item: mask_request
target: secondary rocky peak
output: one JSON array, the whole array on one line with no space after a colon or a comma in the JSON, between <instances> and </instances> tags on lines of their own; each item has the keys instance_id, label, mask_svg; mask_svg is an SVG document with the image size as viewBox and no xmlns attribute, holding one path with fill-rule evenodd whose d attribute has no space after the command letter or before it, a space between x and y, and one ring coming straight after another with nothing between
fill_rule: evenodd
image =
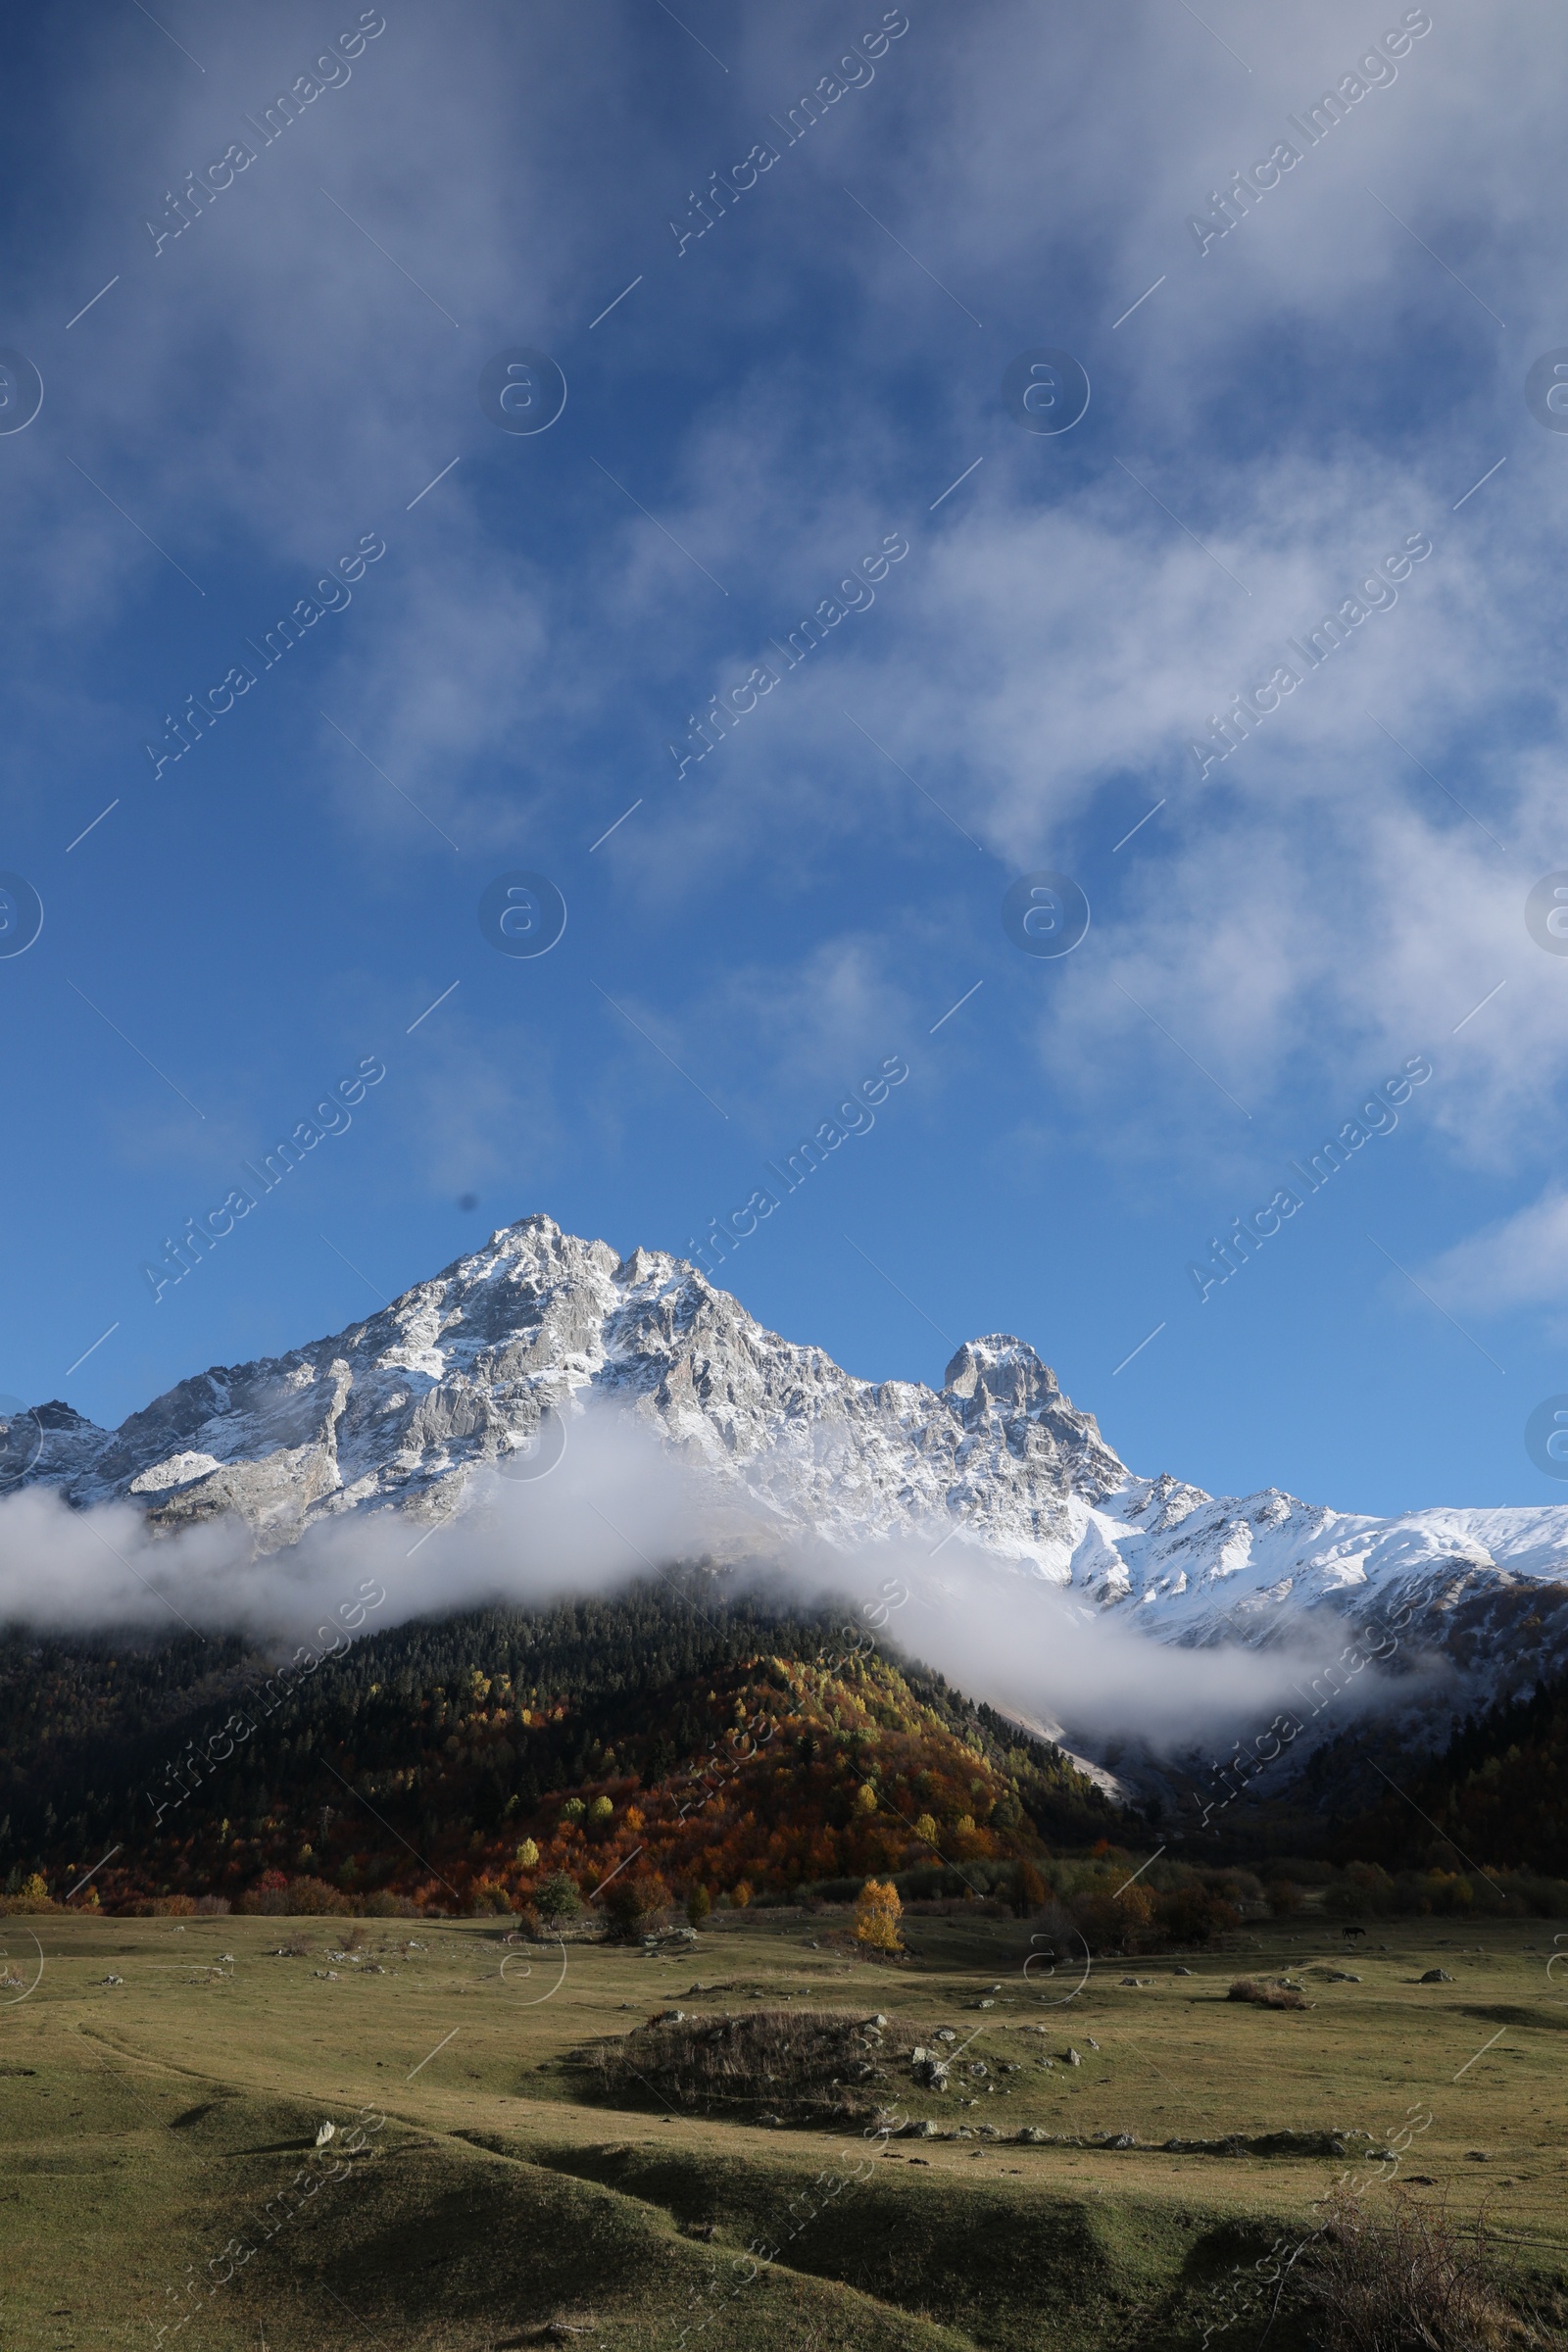
<instances>
[{"instance_id":1,"label":"secondary rocky peak","mask_svg":"<svg viewBox=\"0 0 1568 2352\"><path fill-rule=\"evenodd\" d=\"M1031 1345L1011 1335L994 1334L964 1342L947 1367L943 1392L960 1399L987 1397L1002 1405L1034 1414L1044 1406L1064 1401L1054 1371L1043 1361Z\"/></svg>"},{"instance_id":2,"label":"secondary rocky peak","mask_svg":"<svg viewBox=\"0 0 1568 2352\"><path fill-rule=\"evenodd\" d=\"M1079 1411L1064 1395L1054 1373L1030 1345L1013 1335L992 1334L964 1343L948 1366L942 1397L960 1413L964 1429L972 1434L994 1424L1008 1432L1009 1448L1052 1478L1057 1488L1101 1496L1126 1482L1126 1469L1102 1438L1094 1415Z\"/></svg>"},{"instance_id":3,"label":"secondary rocky peak","mask_svg":"<svg viewBox=\"0 0 1568 2352\"><path fill-rule=\"evenodd\" d=\"M92 1430L95 1426L62 1400L56 1399L32 1408L34 1418L45 1431L70 1431Z\"/></svg>"},{"instance_id":4,"label":"secondary rocky peak","mask_svg":"<svg viewBox=\"0 0 1568 2352\"><path fill-rule=\"evenodd\" d=\"M618 1287L628 1290L666 1281L676 1272L690 1275L693 1270L682 1261L674 1260L664 1253L652 1250L639 1244L614 1269L613 1277Z\"/></svg>"}]
</instances>

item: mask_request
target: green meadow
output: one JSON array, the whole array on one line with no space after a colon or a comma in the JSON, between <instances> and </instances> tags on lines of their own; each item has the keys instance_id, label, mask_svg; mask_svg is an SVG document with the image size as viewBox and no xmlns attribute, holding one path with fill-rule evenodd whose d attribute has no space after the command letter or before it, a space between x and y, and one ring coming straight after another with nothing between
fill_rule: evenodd
<instances>
[{"instance_id":1,"label":"green meadow","mask_svg":"<svg viewBox=\"0 0 1568 2352\"><path fill-rule=\"evenodd\" d=\"M1201 1953L1046 1975L1010 1921L908 1918L906 1962L879 1963L838 1947L832 1913L720 1914L692 1943L653 1950L590 1941L509 1943L501 1922L26 1917L0 1919L8 1983L0 1988L0 2343L9 2352L93 2347L320 2352L322 2347L791 2347L806 2352L969 2346L1152 2352L1157 2347L1311 2345L1313 2321L1267 2281L1319 2224L1330 2185L1348 2171L1366 2179L1368 2205L1406 2194L1468 2219L1480 2210L1556 2341L1568 2274L1568 1991L1549 1981L1550 1929L1390 1922L1347 1954L1339 1929L1281 1923ZM622 2070L612 2105L588 2055L674 2008L693 2033L727 2015L875 2017L857 2093L883 2108L891 2138L859 2117L764 2123L757 2099L688 2109ZM1270 2010L1225 1997L1242 1974L1301 1984L1306 2008ZM907 2056L911 2040L949 2055L950 2088L918 2088Z\"/></svg>"}]
</instances>

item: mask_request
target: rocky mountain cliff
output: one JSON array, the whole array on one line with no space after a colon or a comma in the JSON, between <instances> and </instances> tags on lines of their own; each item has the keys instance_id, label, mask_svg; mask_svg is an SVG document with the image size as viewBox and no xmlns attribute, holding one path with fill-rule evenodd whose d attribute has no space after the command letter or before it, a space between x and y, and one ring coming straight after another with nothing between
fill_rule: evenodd
<instances>
[{"instance_id":1,"label":"rocky mountain cliff","mask_svg":"<svg viewBox=\"0 0 1568 2352\"><path fill-rule=\"evenodd\" d=\"M592 1400L614 1404L780 1526L849 1543L951 1516L1008 1554L1047 1561L1071 1544L1070 1496L1098 1498L1123 1487L1128 1473L1031 1348L1010 1337L976 1340L957 1352L944 1388L855 1380L821 1351L771 1335L686 1262L640 1249L622 1261L606 1243L579 1240L538 1215L494 1235L488 1246L408 1292L381 1313L280 1358L209 1370L185 1381L108 1433L56 1402L39 1409L44 1441L30 1479L57 1484L75 1504L132 1497L165 1525L224 1511L242 1514L269 1547L290 1542L320 1514L393 1506L426 1519L459 1509L473 1475L526 1454L551 1412L569 1420Z\"/></svg>"},{"instance_id":2,"label":"rocky mountain cliff","mask_svg":"<svg viewBox=\"0 0 1568 2352\"><path fill-rule=\"evenodd\" d=\"M536 1214L508 1229L374 1316L281 1357L194 1375L109 1432L56 1402L36 1409L42 1441L26 1480L56 1486L74 1505L128 1498L164 1527L223 1513L242 1516L264 1550L285 1546L326 1514L397 1510L423 1524L463 1511L476 1477L528 1469L535 1449L596 1402L631 1416L738 1510L751 1545L809 1535L839 1549L897 1536L978 1548L999 1569L1042 1577L1165 1640L1270 1642L1320 1610L1379 1621L1407 1605L1423 1639L1477 1674L1490 1694L1503 1669L1558 1670L1568 1657L1568 1506L1422 1510L1392 1521L1339 1512L1269 1490L1245 1498L1214 1498L1167 1474L1152 1480L1131 1473L1027 1343L1002 1334L968 1341L950 1362L943 1388L854 1379L820 1350L770 1334L686 1261L640 1249L625 1258Z\"/></svg>"}]
</instances>

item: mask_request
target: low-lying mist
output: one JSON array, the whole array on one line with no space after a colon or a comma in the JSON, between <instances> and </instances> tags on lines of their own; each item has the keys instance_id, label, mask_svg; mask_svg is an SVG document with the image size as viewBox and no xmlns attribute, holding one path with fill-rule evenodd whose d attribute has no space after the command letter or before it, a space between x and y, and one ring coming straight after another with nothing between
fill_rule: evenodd
<instances>
[{"instance_id":1,"label":"low-lying mist","mask_svg":"<svg viewBox=\"0 0 1568 2352\"><path fill-rule=\"evenodd\" d=\"M542 1477L474 1473L459 1510L432 1522L399 1507L360 1508L317 1519L297 1541L270 1549L235 1516L157 1528L125 1502L75 1510L43 1486L0 1497L0 1625L70 1638L101 1633L242 1635L270 1652L369 1631L501 1601L524 1607L613 1591L685 1563L723 1564L714 1606L727 1589L841 1613L840 1648L875 1646L924 1661L970 1695L1096 1752L1128 1740L1168 1755L1266 1725L1278 1711L1299 1711L1301 1692L1346 1640L1343 1620L1283 1644L1184 1646L1151 1638L1118 1613L943 1528L842 1549L781 1525L733 1484L675 1456L635 1421L601 1409L573 1417L564 1455ZM1389 1685L1368 1672L1336 1704L1335 1728L1389 1699Z\"/></svg>"}]
</instances>

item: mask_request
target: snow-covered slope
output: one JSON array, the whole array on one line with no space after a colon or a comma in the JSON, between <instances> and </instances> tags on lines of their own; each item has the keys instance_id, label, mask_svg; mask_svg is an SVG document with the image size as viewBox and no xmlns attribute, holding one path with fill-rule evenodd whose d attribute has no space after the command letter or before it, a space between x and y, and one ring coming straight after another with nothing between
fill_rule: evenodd
<instances>
[{"instance_id":1,"label":"snow-covered slope","mask_svg":"<svg viewBox=\"0 0 1568 2352\"><path fill-rule=\"evenodd\" d=\"M809 1534L841 1548L880 1538L960 1539L1013 1571L1041 1576L1167 1641L1272 1640L1320 1609L1380 1618L1410 1600L1429 1639L1478 1668L1526 1646L1541 1668L1568 1653L1568 1506L1480 1510L1434 1508L1390 1521L1346 1514L1270 1490L1239 1500L1131 1474L1027 1344L999 1334L966 1343L950 1363L944 1387L854 1379L822 1352L768 1333L686 1262L639 1249L626 1259L534 1215L362 1323L281 1357L195 1375L109 1433L56 1403L38 1409L45 1441L30 1479L57 1485L74 1504L133 1498L162 1526L226 1512L246 1518L264 1549L289 1544L323 1514L398 1509L425 1522L462 1510L470 1482L537 1431L547 1408L570 1419L595 1399L633 1416L742 1511L752 1543Z\"/></svg>"}]
</instances>

